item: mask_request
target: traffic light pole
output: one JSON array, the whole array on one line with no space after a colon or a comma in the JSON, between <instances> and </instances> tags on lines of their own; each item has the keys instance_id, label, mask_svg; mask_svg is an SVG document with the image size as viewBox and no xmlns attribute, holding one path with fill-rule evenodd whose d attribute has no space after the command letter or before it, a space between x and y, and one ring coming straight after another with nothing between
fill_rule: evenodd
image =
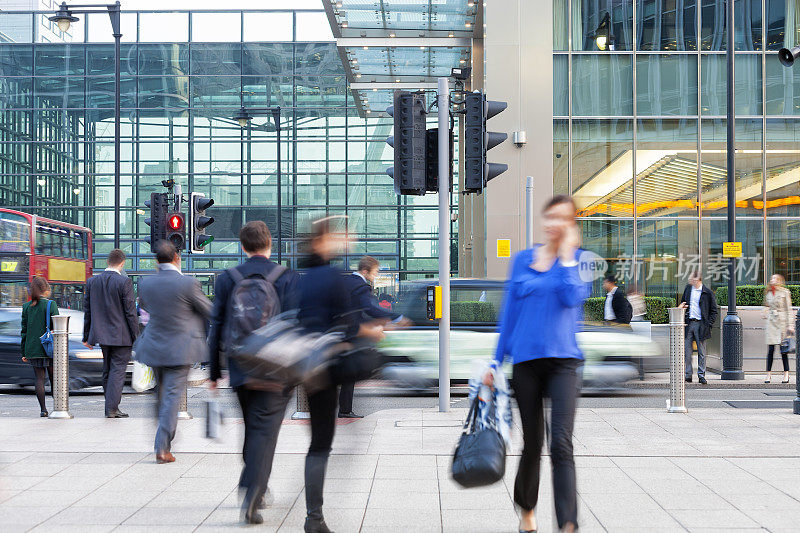
<instances>
[{"instance_id":1,"label":"traffic light pole","mask_svg":"<svg viewBox=\"0 0 800 533\"><path fill-rule=\"evenodd\" d=\"M448 412L450 405L450 374L449 369L450 337L450 224L450 185L449 114L449 89L448 78L442 77L438 79L438 165L439 233L438 238L439 260L439 282L441 289L442 304L439 325L439 412Z\"/></svg>"}]
</instances>

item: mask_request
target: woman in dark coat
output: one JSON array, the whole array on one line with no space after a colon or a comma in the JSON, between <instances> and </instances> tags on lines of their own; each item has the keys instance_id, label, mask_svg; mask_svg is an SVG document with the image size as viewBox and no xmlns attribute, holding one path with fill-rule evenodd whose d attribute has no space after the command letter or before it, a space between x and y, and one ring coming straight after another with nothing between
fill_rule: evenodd
<instances>
[{"instance_id":1,"label":"woman in dark coat","mask_svg":"<svg viewBox=\"0 0 800 533\"><path fill-rule=\"evenodd\" d=\"M40 408L40 417L47 417L48 413L45 403L45 373L49 376L52 396L53 386L53 360L46 354L40 339L49 325L52 330L52 316L60 314L55 302L48 299L51 293L50 286L44 278L38 276L33 278L30 287L31 300L23 305L21 319L21 351L23 361L31 363L35 374L35 389ZM48 308L49 302L49 315L47 314Z\"/></svg>"},{"instance_id":2,"label":"woman in dark coat","mask_svg":"<svg viewBox=\"0 0 800 533\"><path fill-rule=\"evenodd\" d=\"M301 266L307 269L300 281L300 297L298 319L305 328L314 332L324 332L334 328L343 329L346 339L361 337L376 341L383 339L381 324L363 323L360 319L360 309L353 305L342 271L331 264L347 246L347 236L343 228L336 227L343 222L343 217L328 217L317 221L312 226L311 237L308 243L309 255ZM331 533L324 520L322 511L324 478L336 425L338 392L335 384L309 395L308 399L311 421L311 441L305 463L305 478L307 513L304 529L306 533Z\"/></svg>"}]
</instances>

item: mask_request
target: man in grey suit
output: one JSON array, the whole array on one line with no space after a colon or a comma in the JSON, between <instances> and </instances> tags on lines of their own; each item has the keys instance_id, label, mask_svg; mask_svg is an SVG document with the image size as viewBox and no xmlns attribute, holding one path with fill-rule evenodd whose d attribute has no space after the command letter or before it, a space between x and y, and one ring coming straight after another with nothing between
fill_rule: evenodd
<instances>
[{"instance_id":1,"label":"man in grey suit","mask_svg":"<svg viewBox=\"0 0 800 533\"><path fill-rule=\"evenodd\" d=\"M139 283L139 306L150 314L149 322L134 346L137 361L153 368L158 382L158 427L154 446L157 463L175 462L175 458L170 451L176 428L179 403L186 386L190 366L195 363L206 361L208 354L206 339L206 322L212 307L211 301L202 293L199 282L192 277L182 275L180 269L181 259L174 245L167 241L161 241L156 246L157 274L142 279Z\"/></svg>"},{"instance_id":2,"label":"man in grey suit","mask_svg":"<svg viewBox=\"0 0 800 533\"><path fill-rule=\"evenodd\" d=\"M103 384L105 399L105 417L110 418L124 418L129 416L119 409L127 365L130 359L132 346L139 332L139 324L132 282L124 273L125 254L122 250L114 249L109 254L107 260L108 268L103 272L90 278L85 286L84 305L84 321L83 344L90 349L99 343L103 354Z\"/></svg>"}]
</instances>

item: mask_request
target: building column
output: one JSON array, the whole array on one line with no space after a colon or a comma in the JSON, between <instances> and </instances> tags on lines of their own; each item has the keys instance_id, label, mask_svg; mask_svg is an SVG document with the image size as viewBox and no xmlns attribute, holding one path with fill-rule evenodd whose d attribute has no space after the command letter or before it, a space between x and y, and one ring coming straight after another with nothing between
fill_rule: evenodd
<instances>
[{"instance_id":1,"label":"building column","mask_svg":"<svg viewBox=\"0 0 800 533\"><path fill-rule=\"evenodd\" d=\"M497 258L497 239L510 239L512 255L524 247L526 234L525 221L525 196L526 176L533 175L535 186L535 241L542 238L539 213L542 206L553 194L553 73L552 1L532 2L528 0L493 0L484 9L485 32L483 44L485 61L484 88L488 99L508 102L508 109L488 121L488 131L507 132L508 140L488 152L487 161L508 164L509 170L490 181L484 193L485 239L485 272L474 274L503 279L507 274L510 258ZM526 131L528 144L517 148L512 139L514 131Z\"/></svg>"}]
</instances>

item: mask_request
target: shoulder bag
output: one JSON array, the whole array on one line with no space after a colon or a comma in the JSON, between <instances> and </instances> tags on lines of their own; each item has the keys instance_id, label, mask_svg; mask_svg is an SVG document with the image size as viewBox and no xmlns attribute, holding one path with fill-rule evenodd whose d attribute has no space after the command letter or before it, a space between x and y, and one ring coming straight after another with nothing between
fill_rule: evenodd
<instances>
[{"instance_id":1,"label":"shoulder bag","mask_svg":"<svg viewBox=\"0 0 800 533\"><path fill-rule=\"evenodd\" d=\"M51 317L50 313L52 301L48 299L47 304L45 322L46 320L46 329L45 333L40 336L40 341L42 345L46 355L51 358L53 357L53 338L52 333L50 327Z\"/></svg>"}]
</instances>

